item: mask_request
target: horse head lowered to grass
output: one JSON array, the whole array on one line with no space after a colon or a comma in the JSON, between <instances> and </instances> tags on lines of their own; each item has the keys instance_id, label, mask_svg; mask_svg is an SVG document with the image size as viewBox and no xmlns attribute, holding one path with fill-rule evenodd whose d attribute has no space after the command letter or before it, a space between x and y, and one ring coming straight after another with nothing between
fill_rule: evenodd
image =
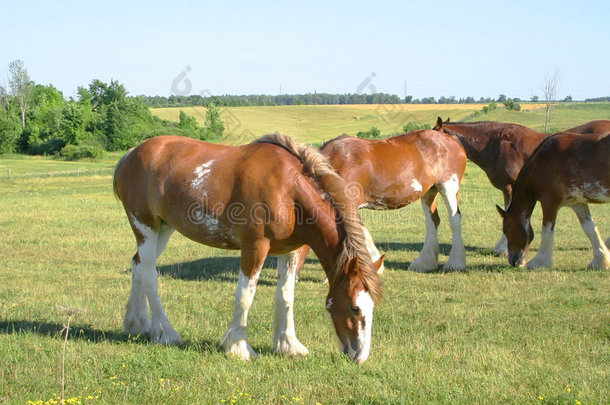
<instances>
[{"instance_id":1,"label":"horse head lowered to grass","mask_svg":"<svg viewBox=\"0 0 610 405\"><path fill-rule=\"evenodd\" d=\"M523 265L534 235L530 222L532 212L537 201L540 201L543 215L541 242L537 255L527 264L528 268L547 267L552 266L552 249L557 211L564 206L568 206L575 212L585 233L591 242L593 253L593 260L589 263L589 268L602 269L610 269L610 253L603 241L591 216L588 203L610 203L610 132L603 134L577 134L566 132L550 136L540 144L523 167L515 183L512 198L506 211L497 207L503 219L503 230L508 242L508 259L511 266Z\"/></svg>"},{"instance_id":2,"label":"horse head lowered to grass","mask_svg":"<svg viewBox=\"0 0 610 405\"><path fill-rule=\"evenodd\" d=\"M514 188L514 184L521 169L529 157L538 146L549 134L541 133L522 125L504 122L481 121L477 122L450 122L449 118L444 123L439 116L434 129L451 135L461 142L469 159L483 170L494 187L502 191L504 199L504 209L508 208ZM596 120L564 131L579 134L603 133L610 131L610 120ZM506 239L503 234L493 250L496 254L505 255L507 250Z\"/></svg>"},{"instance_id":3,"label":"horse head lowered to grass","mask_svg":"<svg viewBox=\"0 0 610 405\"><path fill-rule=\"evenodd\" d=\"M247 342L247 316L252 304L260 272L267 255L279 255L278 266L279 278L275 303L273 343L275 351L288 355L306 355L308 350L296 338L293 319L293 299L296 267L300 261L298 248L307 243L315 252L329 280L329 289L326 305L334 326L341 350L358 363L366 361L370 350L374 303L381 298L381 287L377 272L381 262L373 263L367 250L356 204L346 193L345 181L337 175L327 161L316 149L297 144L287 136L276 134L266 136L248 145L232 146L213 144L182 137L162 136L150 139L131 151L116 165L113 189L123 205L137 242L137 251L132 260L132 286L124 321L124 330L130 334L148 333L155 342L170 344L181 342L181 338L171 325L158 296L156 262L174 230L199 243L226 249L242 249L233 318L224 338L225 350L247 360L257 354ZM147 301L151 314L148 318Z\"/></svg>"}]
</instances>

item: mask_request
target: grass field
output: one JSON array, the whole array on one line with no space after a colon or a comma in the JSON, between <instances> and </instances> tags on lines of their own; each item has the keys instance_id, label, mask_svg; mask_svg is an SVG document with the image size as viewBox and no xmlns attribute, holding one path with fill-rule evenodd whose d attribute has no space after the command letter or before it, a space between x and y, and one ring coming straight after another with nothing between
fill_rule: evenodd
<instances>
[{"instance_id":1,"label":"grass field","mask_svg":"<svg viewBox=\"0 0 610 405\"><path fill-rule=\"evenodd\" d=\"M221 108L221 116L226 126L223 143L232 144L245 144L264 134L278 131L292 136L300 142L319 143L336 137L342 134L354 135L359 131L367 130L374 126L378 127L383 135L402 133L403 126L407 123L434 125L439 115L444 119L473 121L486 120L514 122L529 126L539 131L544 129L544 104L523 104L523 112L509 111L502 107L490 113L473 116L473 112L482 110L483 104L460 104L450 105L402 104L400 105L352 105L306 106L240 107ZM594 119L610 119L610 103L575 103L563 104L554 107L551 128L554 131L564 130ZM152 109L153 114L161 118L177 122L180 110L195 117L201 125L205 118L205 107L187 107L185 108L160 108Z\"/></svg>"},{"instance_id":2,"label":"grass field","mask_svg":"<svg viewBox=\"0 0 610 405\"><path fill-rule=\"evenodd\" d=\"M296 333L310 351L309 357L286 359L272 354L270 333L276 277L272 257L263 270L249 324L249 341L262 356L248 363L226 356L219 345L232 316L239 253L203 247L175 234L158 263L161 296L169 316L186 343L180 347L159 347L142 338L121 334L122 317L130 286L129 261L136 247L123 210L112 194L110 172L96 173L100 166L77 177L70 173L48 177L43 171L70 172L80 164L36 159L0 158L0 168L13 167L15 171L29 176L0 177L0 404L53 403L61 391L62 328L69 317L57 307L77 307L83 310L73 318L65 354L66 396L74 403L132 404L165 403L365 404L450 403L581 403L604 404L610 403L610 281L608 272L583 270L591 258L590 245L571 211L560 211L555 242L555 267L532 272L508 267L505 259L489 254L499 235L500 221L493 205L501 201L500 192L491 187L480 170L470 164L460 196L468 267L467 272L419 274L406 270L424 241L424 222L419 203L393 212L362 211L363 218L387 258L383 302L376 307L370 359L360 367L338 352L323 303L328 287L320 283L324 275L314 257L309 257L296 289ZM591 207L603 237L610 235L610 205ZM443 211L441 215L441 266L449 252L450 231ZM536 209L533 224L536 234L531 257L539 244L540 214Z\"/></svg>"}]
</instances>

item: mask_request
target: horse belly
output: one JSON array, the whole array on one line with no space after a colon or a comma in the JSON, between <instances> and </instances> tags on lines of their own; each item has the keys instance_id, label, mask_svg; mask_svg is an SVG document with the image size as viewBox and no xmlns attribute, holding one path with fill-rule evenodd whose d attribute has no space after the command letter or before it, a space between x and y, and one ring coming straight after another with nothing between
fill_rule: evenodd
<instances>
[{"instance_id":1,"label":"horse belly","mask_svg":"<svg viewBox=\"0 0 610 405\"><path fill-rule=\"evenodd\" d=\"M610 202L610 187L604 185L599 182L592 182L570 187L568 190L568 201L575 203L606 203Z\"/></svg>"}]
</instances>

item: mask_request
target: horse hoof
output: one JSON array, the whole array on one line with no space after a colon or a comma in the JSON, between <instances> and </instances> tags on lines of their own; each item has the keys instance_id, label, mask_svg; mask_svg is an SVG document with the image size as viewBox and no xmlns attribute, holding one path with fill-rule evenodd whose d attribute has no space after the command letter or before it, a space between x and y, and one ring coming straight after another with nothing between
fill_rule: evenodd
<instances>
[{"instance_id":1,"label":"horse hoof","mask_svg":"<svg viewBox=\"0 0 610 405\"><path fill-rule=\"evenodd\" d=\"M290 338L284 337L279 340L276 344L276 353L287 356L291 357L302 356L306 356L309 354L308 350L298 339L294 338Z\"/></svg>"},{"instance_id":2,"label":"horse hoof","mask_svg":"<svg viewBox=\"0 0 610 405\"><path fill-rule=\"evenodd\" d=\"M241 359L245 361L249 361L258 356L258 355L252 348L245 340L240 340L235 342L226 348L226 352L230 355L234 356Z\"/></svg>"},{"instance_id":3,"label":"horse hoof","mask_svg":"<svg viewBox=\"0 0 610 405\"><path fill-rule=\"evenodd\" d=\"M502 257L506 257L508 253L506 247L502 247L504 248L494 248L492 251L492 252L495 256Z\"/></svg>"},{"instance_id":4,"label":"horse hoof","mask_svg":"<svg viewBox=\"0 0 610 405\"><path fill-rule=\"evenodd\" d=\"M448 262L443 266L443 270L446 271L461 271L465 270L466 266L466 264L464 263L454 263Z\"/></svg>"},{"instance_id":5,"label":"horse hoof","mask_svg":"<svg viewBox=\"0 0 610 405\"><path fill-rule=\"evenodd\" d=\"M161 345L179 345L183 343L183 341L179 333L172 329L170 331L166 330L161 331L154 336L153 339L154 342Z\"/></svg>"},{"instance_id":6,"label":"horse hoof","mask_svg":"<svg viewBox=\"0 0 610 405\"><path fill-rule=\"evenodd\" d=\"M532 260L527 263L527 269L548 268L552 267L552 261L535 257Z\"/></svg>"},{"instance_id":7,"label":"horse hoof","mask_svg":"<svg viewBox=\"0 0 610 405\"><path fill-rule=\"evenodd\" d=\"M123 323L123 332L129 335L135 336L140 335L148 335L150 332L152 323L150 318L147 316L143 317L130 318L126 317Z\"/></svg>"},{"instance_id":8,"label":"horse hoof","mask_svg":"<svg viewBox=\"0 0 610 405\"><path fill-rule=\"evenodd\" d=\"M416 262L411 263L410 267L409 265L409 270L421 273L424 273L433 271L437 269L437 265L433 266L423 264L416 261Z\"/></svg>"},{"instance_id":9,"label":"horse hoof","mask_svg":"<svg viewBox=\"0 0 610 405\"><path fill-rule=\"evenodd\" d=\"M610 260L604 259L594 259L587 267L587 269L596 270L606 270L610 269Z\"/></svg>"}]
</instances>

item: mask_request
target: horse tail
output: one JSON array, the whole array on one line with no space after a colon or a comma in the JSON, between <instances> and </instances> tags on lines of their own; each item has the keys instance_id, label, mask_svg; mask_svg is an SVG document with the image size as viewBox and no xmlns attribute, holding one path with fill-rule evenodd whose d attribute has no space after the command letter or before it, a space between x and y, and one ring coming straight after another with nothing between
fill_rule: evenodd
<instances>
[{"instance_id":1,"label":"horse tail","mask_svg":"<svg viewBox=\"0 0 610 405\"><path fill-rule=\"evenodd\" d=\"M120 200L120 196L118 191L117 180L117 175L119 168L128 155L132 152L134 148L132 148L127 151L127 153L119 160L114 169L113 178L113 192L116 199Z\"/></svg>"},{"instance_id":2,"label":"horse tail","mask_svg":"<svg viewBox=\"0 0 610 405\"><path fill-rule=\"evenodd\" d=\"M319 182L323 189L331 198L332 204L341 217L346 233L343 252L338 259L335 273L330 275L330 279L340 276L344 265L353 258L358 258L360 266L360 275L363 283L375 301L379 301L381 297L381 283L366 246L362 223L359 216L358 208L353 200L349 195L349 186L342 177L338 175L325 156L316 148L295 142L291 137L277 133L263 136L254 143L269 143L280 146L299 159L304 165L306 170L310 172Z\"/></svg>"}]
</instances>

